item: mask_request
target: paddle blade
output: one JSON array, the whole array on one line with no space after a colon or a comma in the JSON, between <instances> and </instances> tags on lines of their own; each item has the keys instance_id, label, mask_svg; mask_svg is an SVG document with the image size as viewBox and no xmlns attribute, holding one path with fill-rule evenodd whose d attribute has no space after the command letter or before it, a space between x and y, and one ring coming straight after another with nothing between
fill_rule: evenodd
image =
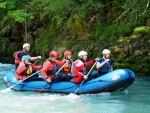
<instances>
[{"instance_id":1,"label":"paddle blade","mask_svg":"<svg viewBox=\"0 0 150 113\"><path fill-rule=\"evenodd\" d=\"M39 90L38 93L41 93L42 92L44 88L43 88Z\"/></svg>"},{"instance_id":2,"label":"paddle blade","mask_svg":"<svg viewBox=\"0 0 150 113\"><path fill-rule=\"evenodd\" d=\"M44 87L37 92L40 93L41 93L47 85L47 82Z\"/></svg>"}]
</instances>

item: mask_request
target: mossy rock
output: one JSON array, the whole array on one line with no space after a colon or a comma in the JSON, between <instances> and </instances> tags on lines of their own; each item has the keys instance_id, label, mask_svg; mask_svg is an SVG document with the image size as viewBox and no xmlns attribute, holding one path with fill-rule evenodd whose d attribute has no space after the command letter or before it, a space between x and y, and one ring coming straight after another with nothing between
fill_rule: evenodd
<instances>
[{"instance_id":1,"label":"mossy rock","mask_svg":"<svg viewBox=\"0 0 150 113\"><path fill-rule=\"evenodd\" d=\"M137 27L135 28L133 33L139 35L137 34L146 35L150 35L150 27L147 27L143 26L141 27Z\"/></svg>"}]
</instances>

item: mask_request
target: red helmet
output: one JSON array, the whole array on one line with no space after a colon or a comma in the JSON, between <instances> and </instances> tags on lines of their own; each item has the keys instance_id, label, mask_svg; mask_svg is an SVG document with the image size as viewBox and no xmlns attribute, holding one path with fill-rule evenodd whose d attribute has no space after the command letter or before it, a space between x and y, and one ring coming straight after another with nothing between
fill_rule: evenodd
<instances>
[{"instance_id":1,"label":"red helmet","mask_svg":"<svg viewBox=\"0 0 150 113\"><path fill-rule=\"evenodd\" d=\"M65 51L64 54L64 56L71 55L73 54L69 51Z\"/></svg>"},{"instance_id":2,"label":"red helmet","mask_svg":"<svg viewBox=\"0 0 150 113\"><path fill-rule=\"evenodd\" d=\"M51 51L49 55L52 56L56 57L57 59L59 56L59 54L55 51Z\"/></svg>"},{"instance_id":3,"label":"red helmet","mask_svg":"<svg viewBox=\"0 0 150 113\"><path fill-rule=\"evenodd\" d=\"M84 63L82 61L78 60L76 61L75 62L74 66L78 71L79 69L79 71L84 69Z\"/></svg>"}]
</instances>

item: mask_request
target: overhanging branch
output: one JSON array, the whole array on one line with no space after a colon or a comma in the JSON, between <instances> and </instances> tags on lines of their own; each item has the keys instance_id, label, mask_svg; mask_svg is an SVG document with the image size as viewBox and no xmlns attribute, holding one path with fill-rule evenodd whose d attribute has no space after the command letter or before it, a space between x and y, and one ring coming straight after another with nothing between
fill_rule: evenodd
<instances>
[{"instance_id":1,"label":"overhanging branch","mask_svg":"<svg viewBox=\"0 0 150 113\"><path fill-rule=\"evenodd\" d=\"M131 9L129 8L126 10L116 19L118 25L118 20Z\"/></svg>"}]
</instances>

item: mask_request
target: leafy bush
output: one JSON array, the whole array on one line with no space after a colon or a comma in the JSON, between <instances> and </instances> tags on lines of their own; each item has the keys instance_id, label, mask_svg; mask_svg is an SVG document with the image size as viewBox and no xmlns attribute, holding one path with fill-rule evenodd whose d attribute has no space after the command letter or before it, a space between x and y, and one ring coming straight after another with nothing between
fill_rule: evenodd
<instances>
[{"instance_id":1,"label":"leafy bush","mask_svg":"<svg viewBox=\"0 0 150 113\"><path fill-rule=\"evenodd\" d=\"M133 25L129 24L131 23L126 23L122 22L121 23L118 27L118 29L119 37L124 36L122 37L127 36L131 35L132 31Z\"/></svg>"}]
</instances>

